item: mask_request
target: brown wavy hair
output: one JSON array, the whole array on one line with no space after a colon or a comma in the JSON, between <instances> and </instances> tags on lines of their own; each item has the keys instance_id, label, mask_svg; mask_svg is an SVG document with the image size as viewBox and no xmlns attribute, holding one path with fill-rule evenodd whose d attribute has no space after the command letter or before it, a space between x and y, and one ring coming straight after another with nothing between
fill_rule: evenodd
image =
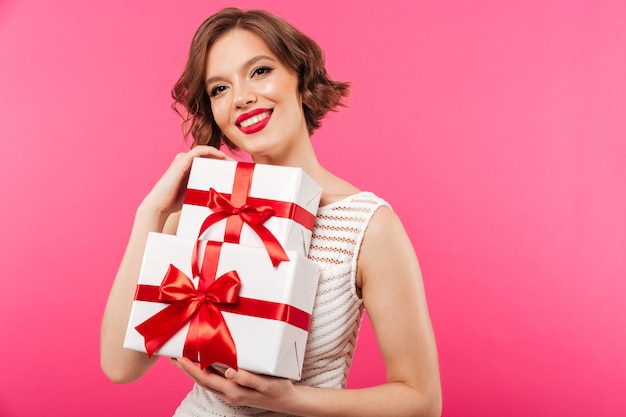
<instances>
[{"instance_id":1,"label":"brown wavy hair","mask_svg":"<svg viewBox=\"0 0 626 417\"><path fill-rule=\"evenodd\" d=\"M189 55L184 71L172 90L173 103L172 107L183 119L183 132L186 138L191 134L194 146L199 144L213 146L218 148L223 144L233 150L237 147L224 136L213 119L210 101L205 84L206 63L208 52L217 39L231 30L238 29L248 30L263 39L274 55L297 75L300 94L302 98L303 110L309 135L320 126L321 120L328 112L344 105L343 98L349 95L350 83L333 81L328 75L325 67L323 52L317 43L281 18L262 10L250 10L246 11L236 8L226 8L211 16L201 24L194 36L190 48Z\"/></svg>"}]
</instances>

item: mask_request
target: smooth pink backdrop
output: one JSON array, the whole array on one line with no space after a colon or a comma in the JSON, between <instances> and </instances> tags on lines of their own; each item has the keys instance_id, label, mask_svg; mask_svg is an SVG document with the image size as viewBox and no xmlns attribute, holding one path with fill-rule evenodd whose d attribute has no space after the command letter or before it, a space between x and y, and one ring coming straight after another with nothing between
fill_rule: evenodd
<instances>
[{"instance_id":1,"label":"smooth pink backdrop","mask_svg":"<svg viewBox=\"0 0 626 417\"><path fill-rule=\"evenodd\" d=\"M322 162L332 171L388 200L403 219L420 258L439 347L444 398L444 416L617 416L626 414L626 215L626 3L622 1L399 1L395 2L191 1L0 1L0 182L2 213L0 220L1 293L0 310L0 416L169 416L192 384L164 359L135 384L116 386L106 379L99 369L99 328L103 307L126 242L137 204L183 145L177 116L171 111L169 91L181 70L192 33L205 17L225 5L268 8L288 19L323 45L332 77L354 82L349 108L331 116L313 138ZM365 322L349 384L355 388L384 381L384 371L370 326Z\"/></svg>"}]
</instances>

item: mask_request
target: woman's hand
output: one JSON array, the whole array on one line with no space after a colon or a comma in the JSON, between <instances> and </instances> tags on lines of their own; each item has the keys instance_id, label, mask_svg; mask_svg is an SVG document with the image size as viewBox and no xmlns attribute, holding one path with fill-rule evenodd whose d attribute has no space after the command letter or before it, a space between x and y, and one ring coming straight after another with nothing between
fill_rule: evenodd
<instances>
[{"instance_id":1,"label":"woman's hand","mask_svg":"<svg viewBox=\"0 0 626 417\"><path fill-rule=\"evenodd\" d=\"M193 157L205 157L226 160L232 159L216 148L207 146L197 146L188 152L177 155L169 167L138 208L128 244L110 293L102 322L101 337L101 366L108 377L115 382L124 383L136 380L156 361L157 355L150 358L144 353L123 348L124 338L143 257L147 237L150 232L167 232L165 228L169 217L181 208ZM175 223L171 220L169 233L175 230Z\"/></svg>"},{"instance_id":2,"label":"woman's hand","mask_svg":"<svg viewBox=\"0 0 626 417\"><path fill-rule=\"evenodd\" d=\"M203 370L195 363L186 358L178 358L170 361L199 385L217 395L230 405L250 406L273 411L283 411L289 408L288 399L293 398L294 384L288 379L259 375L243 370L236 371L229 367L223 376L210 368Z\"/></svg>"},{"instance_id":3,"label":"woman's hand","mask_svg":"<svg viewBox=\"0 0 626 417\"><path fill-rule=\"evenodd\" d=\"M169 167L150 192L145 198L141 205L142 207L158 211L164 218L175 212L180 210L184 196L187 182L192 162L194 157L204 157L225 160L233 160L224 153L216 148L209 146L199 145L185 153L181 153L177 155Z\"/></svg>"}]
</instances>

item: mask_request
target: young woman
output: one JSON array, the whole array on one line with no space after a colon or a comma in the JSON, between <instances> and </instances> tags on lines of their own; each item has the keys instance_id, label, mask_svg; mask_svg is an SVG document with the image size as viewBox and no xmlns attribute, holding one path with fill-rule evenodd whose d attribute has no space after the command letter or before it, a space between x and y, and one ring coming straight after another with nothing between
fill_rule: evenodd
<instances>
[{"instance_id":1,"label":"young woman","mask_svg":"<svg viewBox=\"0 0 626 417\"><path fill-rule=\"evenodd\" d=\"M370 192L363 192L324 169L317 160L310 137L326 113L341 104L349 89L348 84L331 80L325 70L322 52L316 43L280 18L262 11L243 11L231 8L223 10L207 19L198 30L193 40L187 65L172 93L176 103L184 107L185 125L195 142L190 152L177 155L169 168L138 207L129 243L113 285L103 318L101 363L104 371L114 382L130 382L140 377L156 360L142 353L122 348L123 340L148 232L174 233L192 159L198 157L230 159L218 148L222 145L248 153L256 163L302 167L323 189L309 256L322 270L305 356L302 381L296 382L228 368L224 375L202 369L186 358L172 359L173 364L195 381L194 388L176 411L176 416L296 415L303 416L438 416L441 412L441 396L436 346L430 320L419 266L410 241L399 219L385 202ZM387 383L364 389L344 390L364 307L368 311L386 367Z\"/></svg>"}]
</instances>

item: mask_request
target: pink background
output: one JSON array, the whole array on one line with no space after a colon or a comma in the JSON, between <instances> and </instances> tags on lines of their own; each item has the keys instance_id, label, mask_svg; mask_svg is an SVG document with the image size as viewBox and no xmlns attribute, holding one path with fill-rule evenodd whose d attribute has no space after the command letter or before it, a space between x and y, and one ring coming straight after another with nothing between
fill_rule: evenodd
<instances>
[{"instance_id":1,"label":"pink background","mask_svg":"<svg viewBox=\"0 0 626 417\"><path fill-rule=\"evenodd\" d=\"M614 416L626 414L626 180L626 3L622 1L446 1L348 2L321 0L314 2L272 1L235 1L228 4L274 10L317 40L326 51L329 71L336 79L353 81L350 108L331 116L313 139L322 162L332 171L390 201L405 223L420 259L439 345L445 416ZM2 192L0 338L0 416L51 416L170 415L191 383L163 359L137 383L117 387L106 379L99 368L99 327L104 303L123 251L137 204L183 145L177 116L170 110L169 90L182 69L191 35L204 18L228 3L219 1L29 1L0 1L0 188ZM384 381L384 372L369 325L365 323L349 385L356 387Z\"/></svg>"}]
</instances>

